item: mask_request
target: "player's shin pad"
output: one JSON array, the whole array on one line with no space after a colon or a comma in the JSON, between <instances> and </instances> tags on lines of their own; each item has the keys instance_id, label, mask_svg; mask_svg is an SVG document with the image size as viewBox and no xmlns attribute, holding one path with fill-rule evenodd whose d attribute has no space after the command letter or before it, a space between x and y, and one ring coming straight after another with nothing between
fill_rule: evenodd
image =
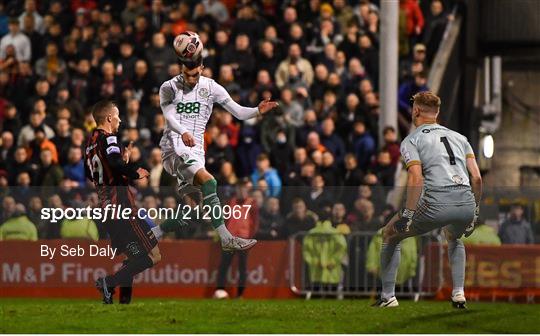
<instances>
[{"instance_id":1,"label":"player's shin pad","mask_svg":"<svg viewBox=\"0 0 540 336\"><path fill-rule=\"evenodd\" d=\"M217 182L215 179L211 179L203 184L201 188L203 196L203 206L209 206L212 210L215 207L221 207L220 201L217 195ZM215 229L224 224L224 221L222 217L221 211L211 211L211 213L215 213L218 215L215 217L212 216L212 220L211 220L213 228Z\"/></svg>"}]
</instances>

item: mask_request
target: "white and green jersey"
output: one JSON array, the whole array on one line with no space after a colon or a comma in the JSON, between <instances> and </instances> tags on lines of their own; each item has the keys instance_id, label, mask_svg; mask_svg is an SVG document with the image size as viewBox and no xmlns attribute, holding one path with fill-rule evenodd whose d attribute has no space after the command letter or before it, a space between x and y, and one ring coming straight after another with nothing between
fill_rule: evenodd
<instances>
[{"instance_id":1,"label":"white and green jersey","mask_svg":"<svg viewBox=\"0 0 540 336\"><path fill-rule=\"evenodd\" d=\"M458 133L438 124L423 124L405 138L401 144L401 155L407 167L417 164L421 165L424 178L424 191L443 192L461 187L470 190L470 181L466 163L468 157L474 157L474 153L466 137ZM452 203L459 202L456 198ZM467 202L471 201L467 196Z\"/></svg>"},{"instance_id":2,"label":"white and green jersey","mask_svg":"<svg viewBox=\"0 0 540 336\"><path fill-rule=\"evenodd\" d=\"M212 79L201 75L197 84L192 88L185 84L181 75L164 82L161 86L159 91L160 99L160 104L166 120L166 126L160 144L163 152L174 152L178 155L186 154L197 157L204 162L204 134L207 123L211 116L214 103L218 103L225 109L241 120L252 118L257 115L259 109L240 106L234 102L226 90ZM186 132L191 133L195 139L195 147L185 147L180 135Z\"/></svg>"}]
</instances>

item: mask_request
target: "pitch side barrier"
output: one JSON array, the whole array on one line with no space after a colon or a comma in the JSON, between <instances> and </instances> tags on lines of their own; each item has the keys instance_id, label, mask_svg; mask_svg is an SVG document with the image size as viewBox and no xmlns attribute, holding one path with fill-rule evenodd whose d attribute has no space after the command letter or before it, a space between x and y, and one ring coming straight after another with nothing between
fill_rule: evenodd
<instances>
[{"instance_id":1,"label":"pitch side barrier","mask_svg":"<svg viewBox=\"0 0 540 336\"><path fill-rule=\"evenodd\" d=\"M355 232L345 235L338 233L316 233L303 231L293 235L289 239L289 256L290 288L294 293L307 299L313 298L330 297L341 299L345 297L375 297L380 291L380 244L382 240L381 233L371 231ZM442 288L444 281L443 274L443 258L446 258L442 234L427 234L422 236L403 241L401 249L402 264L398 272L398 283L396 289L396 296L416 299L434 297Z\"/></svg>"}]
</instances>

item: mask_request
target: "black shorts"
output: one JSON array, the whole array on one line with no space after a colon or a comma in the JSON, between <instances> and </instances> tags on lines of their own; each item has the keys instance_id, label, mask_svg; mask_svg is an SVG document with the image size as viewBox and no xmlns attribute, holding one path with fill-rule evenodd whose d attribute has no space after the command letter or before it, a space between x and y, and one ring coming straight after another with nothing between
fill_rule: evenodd
<instances>
[{"instance_id":1,"label":"black shorts","mask_svg":"<svg viewBox=\"0 0 540 336\"><path fill-rule=\"evenodd\" d=\"M105 228L110 237L111 243L111 247L117 249L117 254L124 253L129 257L136 257L143 254L147 254L159 243L151 230L151 226L143 220L138 218L134 219L126 220L112 220L104 223Z\"/></svg>"}]
</instances>

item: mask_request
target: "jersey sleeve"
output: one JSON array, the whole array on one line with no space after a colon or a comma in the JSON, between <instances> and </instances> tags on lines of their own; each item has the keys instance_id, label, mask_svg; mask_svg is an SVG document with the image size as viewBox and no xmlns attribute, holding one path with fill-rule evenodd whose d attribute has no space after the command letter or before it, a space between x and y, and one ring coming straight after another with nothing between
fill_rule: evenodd
<instances>
[{"instance_id":1,"label":"jersey sleeve","mask_svg":"<svg viewBox=\"0 0 540 336\"><path fill-rule=\"evenodd\" d=\"M473 149L472 148L470 144L465 137L464 142L464 152L466 156L466 158L475 158L475 154Z\"/></svg>"},{"instance_id":2,"label":"jersey sleeve","mask_svg":"<svg viewBox=\"0 0 540 336\"><path fill-rule=\"evenodd\" d=\"M223 108L229 112L238 119L243 120L249 119L255 117L258 113L258 107L253 108L241 106L232 99L229 94L224 87L214 81L212 83L213 98L213 102L220 104Z\"/></svg>"},{"instance_id":3,"label":"jersey sleeve","mask_svg":"<svg viewBox=\"0 0 540 336\"><path fill-rule=\"evenodd\" d=\"M133 165L129 165L124 162L122 154L122 148L120 143L119 143L116 135L110 135L106 137L105 136L103 146L107 159L112 169L119 172L124 176L130 179L138 179L138 173Z\"/></svg>"},{"instance_id":4,"label":"jersey sleeve","mask_svg":"<svg viewBox=\"0 0 540 336\"><path fill-rule=\"evenodd\" d=\"M412 138L406 138L401 144L400 150L404 162L407 168L408 168L414 165L421 165L421 163L416 143Z\"/></svg>"}]
</instances>

